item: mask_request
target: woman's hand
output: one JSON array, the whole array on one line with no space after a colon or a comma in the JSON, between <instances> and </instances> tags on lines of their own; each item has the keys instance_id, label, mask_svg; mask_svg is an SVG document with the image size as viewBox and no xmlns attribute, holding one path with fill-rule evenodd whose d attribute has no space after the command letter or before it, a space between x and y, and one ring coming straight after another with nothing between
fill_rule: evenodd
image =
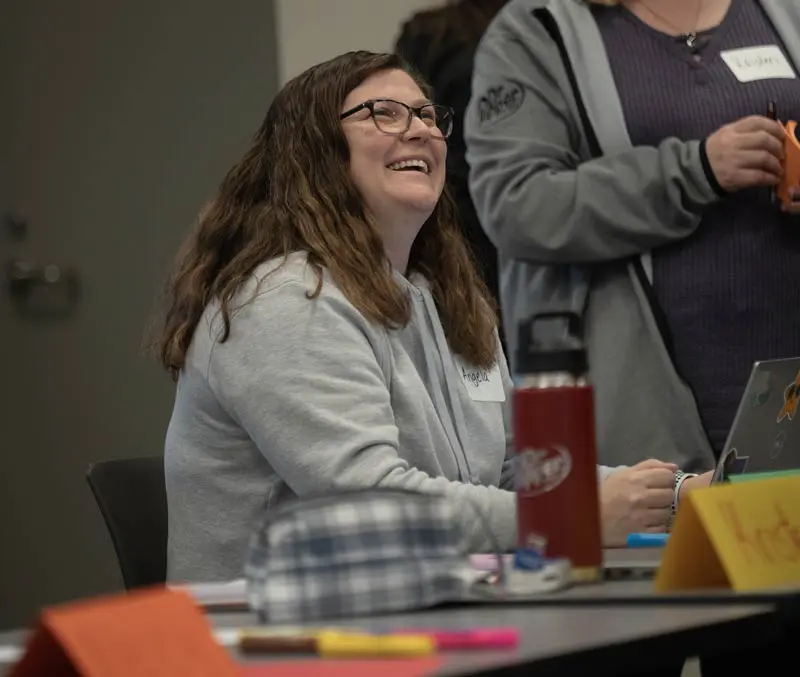
<instances>
[{"instance_id":1,"label":"woman's hand","mask_svg":"<svg viewBox=\"0 0 800 677\"><path fill-rule=\"evenodd\" d=\"M599 485L602 532L604 545L608 547L625 546L628 533L654 532L665 532L672 513L672 507L674 496L674 482L677 465L651 459L627 468L620 468Z\"/></svg>"},{"instance_id":2,"label":"woman's hand","mask_svg":"<svg viewBox=\"0 0 800 677\"><path fill-rule=\"evenodd\" d=\"M779 183L782 173L781 161L783 157L784 128L777 121L761 116L749 116L722 127L706 139L706 152L709 163L718 183L726 192L735 192L745 188L774 186Z\"/></svg>"}]
</instances>

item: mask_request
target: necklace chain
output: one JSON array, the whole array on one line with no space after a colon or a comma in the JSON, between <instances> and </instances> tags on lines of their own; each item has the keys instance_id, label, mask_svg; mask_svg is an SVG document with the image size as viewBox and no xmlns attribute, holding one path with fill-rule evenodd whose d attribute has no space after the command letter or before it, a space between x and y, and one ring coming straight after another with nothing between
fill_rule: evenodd
<instances>
[{"instance_id":1,"label":"necklace chain","mask_svg":"<svg viewBox=\"0 0 800 677\"><path fill-rule=\"evenodd\" d=\"M703 5L703 0L697 0L697 9L693 29L687 32L677 25L655 10L647 3L642 0L638 3L654 16L662 21L675 30L679 32L680 37L684 39L685 43L690 48L694 47L697 40L697 30L699 23Z\"/></svg>"}]
</instances>

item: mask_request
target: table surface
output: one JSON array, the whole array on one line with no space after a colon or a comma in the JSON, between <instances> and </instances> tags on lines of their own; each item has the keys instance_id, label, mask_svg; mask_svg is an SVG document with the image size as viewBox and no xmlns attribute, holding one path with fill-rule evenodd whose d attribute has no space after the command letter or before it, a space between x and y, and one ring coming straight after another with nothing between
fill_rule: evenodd
<instances>
[{"instance_id":1,"label":"table surface","mask_svg":"<svg viewBox=\"0 0 800 677\"><path fill-rule=\"evenodd\" d=\"M591 667L593 675L608 674L602 668L610 669L624 661L626 667L648 668L657 667L665 660L689 656L771 636L775 622L773 608L768 605L721 605L658 607L639 606L569 607L543 607L510 604L499 606L464 606L335 622L336 627L368 628L377 632L411 627L449 629L512 626L520 630L520 646L514 650L483 652L457 652L450 654L438 674L463 677L523 666L537 668L537 675L557 674L567 669L585 670ZM208 616L217 631L256 624L253 613L236 613L215 613ZM26 635L22 631L0 633L0 646L20 646ZM263 661L265 657L243 658L236 649L230 649L236 658L245 662ZM5 674L10 665L0 663L0 676Z\"/></svg>"},{"instance_id":2,"label":"table surface","mask_svg":"<svg viewBox=\"0 0 800 677\"><path fill-rule=\"evenodd\" d=\"M741 592L737 593L729 589L703 589L669 592L655 592L653 580L613 580L594 584L584 584L573 586L565 590L548 593L539 593L518 600L530 606L545 606L552 607L612 605L673 607L678 605L695 606L723 605L728 604L739 606L750 604L757 605L771 604L776 605L792 604L800 606L800 587L794 586L763 590Z\"/></svg>"},{"instance_id":3,"label":"table surface","mask_svg":"<svg viewBox=\"0 0 800 677\"><path fill-rule=\"evenodd\" d=\"M381 631L412 627L458 629L462 628L512 626L521 632L519 649L509 651L449 654L441 675L469 675L521 666L537 668L537 675L556 674L567 669L591 670L594 675L607 674L603 668L639 660L639 669L653 668L668 657L690 656L771 638L776 632L775 601L800 598L800 590L761 593L744 596L725 590L695 591L684 593L660 594L653 592L653 580L614 580L592 585L583 585L522 601L511 601L500 604L458 605L411 613L336 621L335 626L362 628ZM606 561L613 562L629 561L635 564L659 563L660 550L606 550ZM207 615L217 630L256 624L253 613L216 611ZM26 631L0 632L0 677L7 672L10 653L5 647L18 647L25 641Z\"/></svg>"},{"instance_id":4,"label":"table surface","mask_svg":"<svg viewBox=\"0 0 800 677\"><path fill-rule=\"evenodd\" d=\"M335 626L376 631L389 631L408 628L457 629L512 626L520 631L520 645L514 650L483 652L455 652L447 655L447 661L437 674L451 676L463 676L523 666L536 668L537 675L558 674L571 667L584 670L591 667L593 675L606 674L598 665L625 662L627 667L655 668L665 660L686 657L730 647L731 643L744 643L771 636L775 626L773 607L768 605L723 605L659 607L634 606L574 607L537 607L509 604L500 606L464 606L335 622ZM218 613L210 616L216 629L236 628L257 623L253 613ZM238 660L243 658L234 650ZM249 659L263 661L264 657Z\"/></svg>"}]
</instances>

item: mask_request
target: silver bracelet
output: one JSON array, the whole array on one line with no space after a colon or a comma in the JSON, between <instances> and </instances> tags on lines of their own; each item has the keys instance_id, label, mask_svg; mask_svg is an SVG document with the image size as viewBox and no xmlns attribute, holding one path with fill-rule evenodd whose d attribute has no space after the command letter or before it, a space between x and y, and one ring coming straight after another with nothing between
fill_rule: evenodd
<instances>
[{"instance_id":1,"label":"silver bracelet","mask_svg":"<svg viewBox=\"0 0 800 677\"><path fill-rule=\"evenodd\" d=\"M691 477L696 477L698 473L686 473L680 469L675 473L674 482L674 490L672 508L673 517L678 506L680 490L685 480Z\"/></svg>"}]
</instances>

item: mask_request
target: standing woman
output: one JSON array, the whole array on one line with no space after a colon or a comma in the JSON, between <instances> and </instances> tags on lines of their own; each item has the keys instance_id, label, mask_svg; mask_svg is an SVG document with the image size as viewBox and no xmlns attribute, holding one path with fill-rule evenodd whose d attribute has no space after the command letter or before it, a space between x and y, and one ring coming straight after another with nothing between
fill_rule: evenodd
<instances>
[{"instance_id":1,"label":"standing woman","mask_svg":"<svg viewBox=\"0 0 800 677\"><path fill-rule=\"evenodd\" d=\"M696 469L709 469L722 450L753 361L800 355L800 327L794 309L800 307L800 286L793 283L800 259L800 222L795 205L784 211L770 200L771 189L780 181L783 129L766 114L773 100L782 119L800 119L800 4L778 0L632 0L593 2L578 0L514 0L498 15L477 52L472 103L465 123L472 192L482 223L499 249L503 270L502 301L510 345L516 323L543 307L566 307L584 314L597 402L599 454L605 464L630 463L651 454ZM780 408L779 394L768 405Z\"/></svg>"}]
</instances>

